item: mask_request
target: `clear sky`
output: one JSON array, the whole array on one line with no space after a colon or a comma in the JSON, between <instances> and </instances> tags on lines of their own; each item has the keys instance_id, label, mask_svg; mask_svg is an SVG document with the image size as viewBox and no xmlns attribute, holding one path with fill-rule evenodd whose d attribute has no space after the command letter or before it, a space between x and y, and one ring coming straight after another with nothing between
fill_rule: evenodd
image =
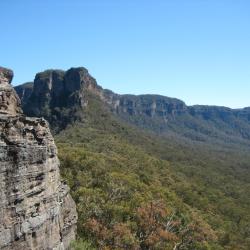
<instances>
[{"instance_id":1,"label":"clear sky","mask_svg":"<svg viewBox=\"0 0 250 250\"><path fill-rule=\"evenodd\" d=\"M1 50L0 59L0 65L12 68L15 73L14 84L19 84L34 79L35 73L50 68L66 69L77 66L85 66L97 80L100 85L121 94L125 93L142 94L153 93L176 97L183 100L188 104L210 104L238 107L250 106L250 0L0 0L0 19L1 27L0 46Z\"/></svg>"}]
</instances>

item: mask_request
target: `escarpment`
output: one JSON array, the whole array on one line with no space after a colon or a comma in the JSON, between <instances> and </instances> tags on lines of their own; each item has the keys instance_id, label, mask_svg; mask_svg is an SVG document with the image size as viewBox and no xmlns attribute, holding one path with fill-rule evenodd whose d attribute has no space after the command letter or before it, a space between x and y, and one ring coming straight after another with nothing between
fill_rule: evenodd
<instances>
[{"instance_id":1,"label":"escarpment","mask_svg":"<svg viewBox=\"0 0 250 250\"><path fill-rule=\"evenodd\" d=\"M221 144L229 143L235 145L239 144L243 145L250 146L250 108L238 109L232 109L224 107L199 105L189 106L179 99L158 95L123 95L117 94L98 85L95 79L89 74L88 70L82 67L72 68L66 71L58 70L48 70L36 74L34 82L16 86L15 88L21 100L24 113L30 116L43 117L48 120L51 127L55 133L62 131L70 124L78 123L82 124L88 122L88 110L91 110L91 116L101 109L129 125L134 125L140 128L150 130L164 136L179 137L188 141L200 143L207 142L213 145L215 141Z\"/></svg>"},{"instance_id":2,"label":"escarpment","mask_svg":"<svg viewBox=\"0 0 250 250\"><path fill-rule=\"evenodd\" d=\"M48 70L39 73L35 75L34 83L27 83L21 86L15 88L22 102L24 113L30 116L43 117L49 122L54 131L57 131L65 128L69 124L77 120L82 120L82 115L81 110L87 105L86 92L89 89L98 91L99 87L93 77L91 77L87 70L82 67L77 68L72 68L67 71L59 70Z\"/></svg>"},{"instance_id":3,"label":"escarpment","mask_svg":"<svg viewBox=\"0 0 250 250\"><path fill-rule=\"evenodd\" d=\"M71 241L75 239L77 216L75 204L70 195L68 186L60 180L59 165L59 161L57 155L57 149L47 123L43 118L29 118L23 115L20 106L20 101L14 90L10 85L13 75L12 71L4 68L0 68L0 249L12 250L47 249L68 249Z\"/></svg>"},{"instance_id":4,"label":"escarpment","mask_svg":"<svg viewBox=\"0 0 250 250\"><path fill-rule=\"evenodd\" d=\"M48 70L36 74L34 81L15 87L15 89L20 97L25 114L30 116L45 117L49 122L54 131L58 131L62 130L69 124L75 121L84 120L84 109L88 104L90 98L99 98L103 103L112 113L121 117L128 121L131 116L137 116L144 115L153 118L162 118L164 122L176 114L181 114L187 111L185 103L177 99L156 95L143 95L139 96L129 95L120 95L108 90L102 88L83 66L76 68L72 68L66 71L60 70Z\"/></svg>"}]
</instances>

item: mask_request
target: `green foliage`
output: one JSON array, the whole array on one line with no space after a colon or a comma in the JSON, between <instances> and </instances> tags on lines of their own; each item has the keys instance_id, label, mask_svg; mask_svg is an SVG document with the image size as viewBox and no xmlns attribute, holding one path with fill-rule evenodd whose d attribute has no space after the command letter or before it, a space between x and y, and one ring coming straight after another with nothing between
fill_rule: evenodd
<instances>
[{"instance_id":1,"label":"green foliage","mask_svg":"<svg viewBox=\"0 0 250 250\"><path fill-rule=\"evenodd\" d=\"M250 175L250 157L245 151L234 148L223 148L219 146L190 144L185 141L181 142L178 138L159 137L151 133L141 131L124 123L111 115L101 104L99 99L89 95L89 105L85 111L84 122L73 124L56 136L61 164L61 173L70 186L73 198L76 202L79 216L78 227L79 237L92 242L95 247L101 249L171 249L175 246L179 249L249 249L250 235L249 229L250 221L250 187L249 183ZM144 225L139 221L145 221L140 214L140 210L149 211L150 204L160 204L160 211L168 211L157 215L152 227L146 228L150 223ZM170 236L160 232L173 214L176 227ZM157 214L157 206L152 209L152 214ZM146 231L148 236L143 238Z\"/></svg>"},{"instance_id":2,"label":"green foliage","mask_svg":"<svg viewBox=\"0 0 250 250\"><path fill-rule=\"evenodd\" d=\"M92 243L89 242L81 239L78 240L73 242L72 242L70 246L70 249L75 250L95 250L97 249L93 247Z\"/></svg>"},{"instance_id":3,"label":"green foliage","mask_svg":"<svg viewBox=\"0 0 250 250\"><path fill-rule=\"evenodd\" d=\"M222 107L195 106L189 107L179 100L155 95L143 95L139 96L127 95L119 96L120 104L115 107L108 104L111 99L115 102L118 97L108 90L102 92L95 82L82 85L80 89L76 88L72 93L63 92L55 103L54 95L47 94L31 95L33 82L15 88L22 98L24 111L31 116L43 116L49 121L53 132L59 133L56 138L61 162L62 177L70 184L72 195L76 202L79 216L78 227L79 240L72 245L76 249L192 249L237 250L250 249L250 157L249 153L250 141L250 109L232 110ZM50 77L51 73L55 74L63 85L64 71L49 70L37 75L42 81ZM79 103L79 97L84 97L84 109Z\"/></svg>"}]
</instances>

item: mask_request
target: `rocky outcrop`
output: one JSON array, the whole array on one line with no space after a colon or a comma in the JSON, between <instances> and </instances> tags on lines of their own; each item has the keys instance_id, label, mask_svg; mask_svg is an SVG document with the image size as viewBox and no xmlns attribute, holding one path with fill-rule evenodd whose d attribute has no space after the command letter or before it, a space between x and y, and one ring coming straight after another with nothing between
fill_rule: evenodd
<instances>
[{"instance_id":1,"label":"rocky outcrop","mask_svg":"<svg viewBox=\"0 0 250 250\"><path fill-rule=\"evenodd\" d=\"M0 114L3 114L16 115L22 112L21 109L21 103L16 93L9 83L11 82L13 77L13 73L11 70L0 67Z\"/></svg>"},{"instance_id":2,"label":"rocky outcrop","mask_svg":"<svg viewBox=\"0 0 250 250\"><path fill-rule=\"evenodd\" d=\"M22 99L22 104L25 114L41 117L45 117L49 122L54 131L62 131L67 125L76 121L84 121L85 117L85 109L92 100L98 98L103 108L112 112L112 114L129 123L144 128L149 129L161 134L177 134L199 142L206 141L210 138L213 143L215 139L227 142L238 142L242 143L242 139L250 143L250 108L240 109L232 109L224 107L198 105L192 106L188 106L182 101L177 99L159 95L120 95L104 89L97 85L96 81L88 72L84 67L72 68L65 72L58 70L48 70L37 74L34 81L34 86L30 96L19 95ZM26 86L21 85L15 88L19 88L18 93L24 93ZM23 91L19 90L23 88Z\"/></svg>"},{"instance_id":3,"label":"rocky outcrop","mask_svg":"<svg viewBox=\"0 0 250 250\"><path fill-rule=\"evenodd\" d=\"M19 86L15 87L15 90L19 97L22 102L22 106L23 104L24 106L30 97L33 90L33 82L28 82L26 83L25 83Z\"/></svg>"},{"instance_id":4,"label":"rocky outcrop","mask_svg":"<svg viewBox=\"0 0 250 250\"><path fill-rule=\"evenodd\" d=\"M28 118L23 115L20 106L20 101L10 84L13 75L12 71L0 67L0 177L0 249L12 250L47 249L68 249L71 241L75 239L77 217L75 204L70 195L68 186L60 180L59 165L59 161L57 155L57 149L47 123L43 118Z\"/></svg>"},{"instance_id":5,"label":"rocky outcrop","mask_svg":"<svg viewBox=\"0 0 250 250\"><path fill-rule=\"evenodd\" d=\"M117 112L120 113L127 113L130 115L146 115L150 117L161 117L166 118L172 115L179 114L186 112L187 108L184 102L181 101L177 99L171 98L166 97L158 95L137 95L139 96L131 95L121 95L119 98L119 105L117 105Z\"/></svg>"},{"instance_id":6,"label":"rocky outcrop","mask_svg":"<svg viewBox=\"0 0 250 250\"><path fill-rule=\"evenodd\" d=\"M138 96L132 95L118 95L109 90L105 90L98 86L95 79L91 76L85 68L81 67L77 68L72 68L67 71L57 70L47 70L36 75L33 85L29 84L20 85L15 88L19 96L22 101L22 105L25 113L31 116L45 117L54 129L57 125L62 130L68 124L80 118L83 108L88 105L88 101L87 94L91 93L98 97L109 107L112 112L125 117L127 115L144 115L152 117L160 117L166 119L173 115L185 112L187 109L186 105L180 100L157 95L142 95ZM31 93L30 92L31 86L33 89Z\"/></svg>"},{"instance_id":7,"label":"rocky outcrop","mask_svg":"<svg viewBox=\"0 0 250 250\"><path fill-rule=\"evenodd\" d=\"M43 117L47 119L53 129L57 131L66 127L70 123L82 119L80 111L87 105L87 99L85 98L86 90L96 91L98 94L100 88L93 77L88 72L86 68L81 67L77 68L72 68L67 71L57 70L48 70L36 74L33 84L29 84L27 90L27 84L22 85L15 87L16 90L22 102L24 113L30 116Z\"/></svg>"}]
</instances>

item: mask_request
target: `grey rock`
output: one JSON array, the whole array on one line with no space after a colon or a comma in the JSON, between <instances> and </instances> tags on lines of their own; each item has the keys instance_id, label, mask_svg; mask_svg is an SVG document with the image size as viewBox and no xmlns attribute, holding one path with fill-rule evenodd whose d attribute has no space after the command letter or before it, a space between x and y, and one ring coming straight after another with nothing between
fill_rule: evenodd
<instances>
[{"instance_id":1,"label":"grey rock","mask_svg":"<svg viewBox=\"0 0 250 250\"><path fill-rule=\"evenodd\" d=\"M12 250L55 249L68 249L71 241L75 239L77 218L76 207L69 193L69 187L60 181L59 162L57 155L57 150L47 122L42 118L29 118L24 116L19 106L19 100L9 82L12 76L0 68L0 85L2 93L10 93L11 98L8 99L7 108L0 115L0 249Z\"/></svg>"},{"instance_id":2,"label":"grey rock","mask_svg":"<svg viewBox=\"0 0 250 250\"><path fill-rule=\"evenodd\" d=\"M15 90L19 97L22 103L22 105L26 104L26 102L29 98L33 90L33 84L34 86L33 82L29 82L25 83L20 86L16 86L15 89Z\"/></svg>"},{"instance_id":3,"label":"grey rock","mask_svg":"<svg viewBox=\"0 0 250 250\"><path fill-rule=\"evenodd\" d=\"M25 84L15 87L18 94L21 99L23 108L26 115L38 117L45 117L53 128L58 127L62 129L70 123L82 118L76 113L87 105L87 101L85 97L85 88L98 88L95 80L88 72L85 68L81 67L79 68L72 68L65 72L61 70L49 70L36 74L33 84Z\"/></svg>"},{"instance_id":4,"label":"grey rock","mask_svg":"<svg viewBox=\"0 0 250 250\"><path fill-rule=\"evenodd\" d=\"M18 114L22 113L21 106L21 102L18 96L10 84L12 80L13 76L13 72L11 70L0 67L0 114L6 114L14 116Z\"/></svg>"},{"instance_id":5,"label":"grey rock","mask_svg":"<svg viewBox=\"0 0 250 250\"><path fill-rule=\"evenodd\" d=\"M12 70L11 69L3 68L5 67L0 67L0 83L3 84L3 83L10 84L12 81L14 75Z\"/></svg>"}]
</instances>

